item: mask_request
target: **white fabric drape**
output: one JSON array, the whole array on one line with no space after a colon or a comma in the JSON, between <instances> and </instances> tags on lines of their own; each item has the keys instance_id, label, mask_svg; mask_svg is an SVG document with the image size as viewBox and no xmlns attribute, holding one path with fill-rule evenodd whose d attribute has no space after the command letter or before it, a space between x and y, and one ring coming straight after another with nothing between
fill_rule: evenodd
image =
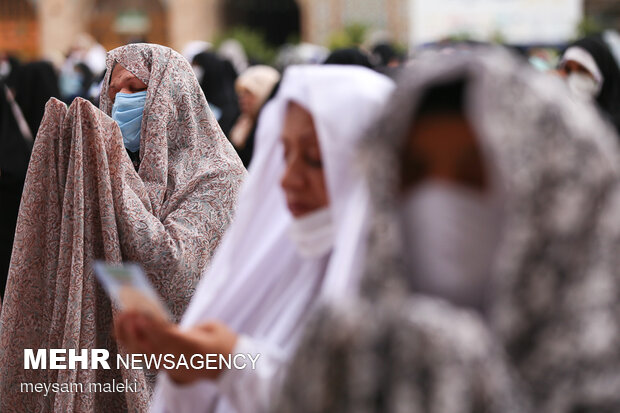
<instances>
[{"instance_id":1,"label":"white fabric drape","mask_svg":"<svg viewBox=\"0 0 620 413\"><path fill-rule=\"evenodd\" d=\"M333 298L351 291L357 284L358 243L356 237L363 232L363 218L366 213L366 194L360 177L352 166L355 145L385 103L393 88L393 83L386 77L364 68L333 66L300 66L289 68L285 74L278 94L265 108L259 120L255 158L239 199L236 216L182 321L182 327L188 327L213 319L221 320L242 335L235 352L261 354L256 370L227 371L217 382L203 381L190 386L176 387L162 373L151 412L258 412L267 410L272 394L277 388L286 362L293 351L308 315L321 296ZM292 217L286 206L280 182L284 167L283 152L280 135L287 105L292 100L304 107L312 114L321 149L336 241L332 253L317 259L301 259L287 233ZM347 212L354 200L360 207Z\"/></svg>"}]
</instances>

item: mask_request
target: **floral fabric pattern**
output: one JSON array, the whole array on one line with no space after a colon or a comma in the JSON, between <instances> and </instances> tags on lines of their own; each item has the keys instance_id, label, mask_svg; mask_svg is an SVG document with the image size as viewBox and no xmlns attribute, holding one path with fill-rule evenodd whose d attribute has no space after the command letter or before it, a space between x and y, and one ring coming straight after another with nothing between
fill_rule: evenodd
<instances>
[{"instance_id":1,"label":"floral fabric pattern","mask_svg":"<svg viewBox=\"0 0 620 413\"><path fill-rule=\"evenodd\" d=\"M91 265L94 259L113 263L132 261L140 264L177 321L182 315L202 274L232 218L238 190L246 172L211 112L190 66L179 54L160 45L132 44L109 52L100 110L79 97L68 108L56 99L49 100L33 151L20 209L5 301L0 320L0 411L75 412L146 412L151 392L151 381L147 370L116 369L116 354L125 354L112 337L114 308L94 277ZM124 147L119 127L110 117L112 103L107 96L110 73L115 64L121 64L147 84L148 89L141 134L140 169L136 171ZM24 349L108 349L111 369L24 370ZM85 391L69 393L21 393L20 383L81 383ZM138 392L88 392L90 384L125 380L137 384Z\"/></svg>"},{"instance_id":2,"label":"floral fabric pattern","mask_svg":"<svg viewBox=\"0 0 620 413\"><path fill-rule=\"evenodd\" d=\"M315 316L295 359L278 412L530 412L554 413L620 411L620 284L617 248L620 240L618 148L614 131L591 106L571 101L567 88L559 80L535 72L505 52L487 51L421 59L399 76L395 93L362 147L360 160L369 184L374 210L361 296L348 302L326 305ZM481 313L449 305L439 297L420 297L410 287L410 278L416 276L416 268L407 268L399 208L402 153L421 98L430 87L459 80L465 81L465 115L474 130L488 166L489 178L498 182L502 192L506 220L493 267L492 280L485 295L489 300ZM372 360L380 371L393 368L397 375L376 374L376 369L346 365L337 372L328 368L351 351L364 367ZM479 341L479 348L490 348L486 360L469 350L472 337ZM389 332L400 338L387 347ZM431 299L445 304L426 304Z\"/></svg>"}]
</instances>

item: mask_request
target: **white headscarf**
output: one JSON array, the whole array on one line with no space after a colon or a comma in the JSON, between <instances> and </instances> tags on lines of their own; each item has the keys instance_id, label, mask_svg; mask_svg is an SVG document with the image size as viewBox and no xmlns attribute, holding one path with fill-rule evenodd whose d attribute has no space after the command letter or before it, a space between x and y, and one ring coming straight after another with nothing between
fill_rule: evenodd
<instances>
[{"instance_id":1,"label":"white headscarf","mask_svg":"<svg viewBox=\"0 0 620 413\"><path fill-rule=\"evenodd\" d=\"M278 71L269 66L263 65L257 65L249 68L240 75L235 82L235 90L239 96L242 89L247 89L254 97L254 102L250 112L242 112L235 124L230 133L230 139L236 148L244 148L246 141L256 122L256 118L265 102L280 79L280 75Z\"/></svg>"},{"instance_id":2,"label":"white headscarf","mask_svg":"<svg viewBox=\"0 0 620 413\"><path fill-rule=\"evenodd\" d=\"M604 83L604 78L602 73L598 65L590 52L583 48L578 46L572 46L567 49L563 56L560 64L562 67L569 61L574 61L580 64L588 70L594 79L600 87Z\"/></svg>"},{"instance_id":3,"label":"white headscarf","mask_svg":"<svg viewBox=\"0 0 620 413\"><path fill-rule=\"evenodd\" d=\"M267 99L275 86L280 79L280 75L277 70L269 66L263 65L257 65L249 68L239 75L235 83L236 90L243 88L245 88L251 92L256 98L256 110L257 112Z\"/></svg>"},{"instance_id":4,"label":"white headscarf","mask_svg":"<svg viewBox=\"0 0 620 413\"><path fill-rule=\"evenodd\" d=\"M349 286L356 282L335 282L332 278L347 278L350 274L326 270L329 256L313 259L301 259L288 233L293 218L287 208L280 181L285 168L280 134L289 101L295 101L312 114L321 150L336 239L340 236L340 225L344 220L344 211L351 196L360 192L361 178L352 170L354 147L383 106L393 88L393 83L387 78L368 69L348 66L333 66L329 67L293 66L286 71L278 94L265 108L259 120L255 157L239 198L236 216L201 283L182 321L182 326L186 328L208 320L220 320L236 331L282 353L283 359L287 359L294 349L306 317L321 295L332 295L329 290L330 286ZM218 396L214 383L206 382L199 387L203 406L213 405ZM333 259L339 255L337 251L332 254Z\"/></svg>"}]
</instances>

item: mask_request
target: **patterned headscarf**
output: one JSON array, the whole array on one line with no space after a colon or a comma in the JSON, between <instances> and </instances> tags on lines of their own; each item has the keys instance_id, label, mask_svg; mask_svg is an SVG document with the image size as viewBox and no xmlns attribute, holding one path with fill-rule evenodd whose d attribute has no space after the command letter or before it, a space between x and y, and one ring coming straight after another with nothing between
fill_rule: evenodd
<instances>
[{"instance_id":1,"label":"patterned headscarf","mask_svg":"<svg viewBox=\"0 0 620 413\"><path fill-rule=\"evenodd\" d=\"M204 181L218 180L229 173L244 174L239 169L239 162L233 148L227 142L206 102L204 95L189 63L179 54L170 48L149 44L132 44L112 50L108 55L106 74L101 92L100 109L110 116L113 104L108 95L111 73L116 63L120 64L148 86L141 133L140 154L141 159L139 174L149 191L149 195L155 212L165 217L183 195L179 190L184 189L193 191L198 182L188 185L191 181L200 177ZM170 197L173 193L181 196Z\"/></svg>"},{"instance_id":2,"label":"patterned headscarf","mask_svg":"<svg viewBox=\"0 0 620 413\"><path fill-rule=\"evenodd\" d=\"M620 225L618 213L618 160L614 132L589 105L573 102L561 81L532 71L504 52L486 52L421 59L401 75L396 92L362 150L362 162L367 173L375 212L368 249L362 297L358 301L342 302L323 308L311 324L297 356L278 411L313 412L341 411L370 412L491 412L528 411L528 403L538 412L613 411L620 409L620 316L620 286L616 250ZM398 166L421 98L430 87L460 80L465 81L465 115L475 132L485 158L494 165L491 178L501 184L505 207L503 235L494 264L493 281L489 287L488 319L466 308L456 308L438 299L412 295L407 278L415 276L415 268L406 269L398 208L400 200L400 170ZM349 362L337 369L333 367L344 354ZM489 350L487 357L477 353L476 347Z\"/></svg>"},{"instance_id":3,"label":"patterned headscarf","mask_svg":"<svg viewBox=\"0 0 620 413\"><path fill-rule=\"evenodd\" d=\"M134 261L141 265L177 321L186 308L201 275L231 219L238 189L246 172L212 115L191 68L184 58L170 49L155 45L133 44L110 52L101 100L101 111L83 99L76 99L69 108L54 98L48 103L31 158L20 210L4 306L0 321L0 411L145 411L151 392L143 370L116 370L116 353L125 354L112 337L112 305L93 276L91 262L97 259L115 263ZM135 169L124 147L119 127L109 116L112 104L107 95L110 73L115 63L121 64L148 85L142 126L139 171ZM112 369L24 370L24 348L43 349L108 349ZM20 392L20 383L77 383L83 385L84 392L42 394ZM136 383L139 391L101 393L87 390L93 384L124 380Z\"/></svg>"}]
</instances>

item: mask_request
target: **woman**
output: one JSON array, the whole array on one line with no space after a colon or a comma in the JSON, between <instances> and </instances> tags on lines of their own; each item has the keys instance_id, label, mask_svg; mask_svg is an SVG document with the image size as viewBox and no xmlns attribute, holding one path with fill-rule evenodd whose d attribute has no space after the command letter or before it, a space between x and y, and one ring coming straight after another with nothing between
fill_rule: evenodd
<instances>
[{"instance_id":1,"label":"woman","mask_svg":"<svg viewBox=\"0 0 620 413\"><path fill-rule=\"evenodd\" d=\"M2 195L0 202L0 217L2 224L0 247L0 299L3 295L10 262L12 247L20 201L33 141L36 136L43 115L45 104L51 97L59 97L56 74L51 64L47 62L33 62L22 65L19 70L13 76L13 85L9 88L1 81L0 86L0 104L2 108L2 130L0 134L2 142L2 157L0 177Z\"/></svg>"},{"instance_id":2,"label":"woman","mask_svg":"<svg viewBox=\"0 0 620 413\"><path fill-rule=\"evenodd\" d=\"M375 68L368 54L359 48L355 47L353 48L345 48L336 50L331 53L327 58L324 63L325 64L353 65L357 65L371 69Z\"/></svg>"},{"instance_id":3,"label":"woman","mask_svg":"<svg viewBox=\"0 0 620 413\"><path fill-rule=\"evenodd\" d=\"M361 152L375 211L371 226L362 297L356 301L326 305L314 316L292 363L278 412L529 412L555 413L617 411L620 407L619 362L620 319L617 250L620 221L618 217L618 159L614 133L586 103L570 101L564 88L503 53L488 53L423 59L401 76L378 125L370 134Z\"/></svg>"},{"instance_id":4,"label":"woman","mask_svg":"<svg viewBox=\"0 0 620 413\"><path fill-rule=\"evenodd\" d=\"M8 273L18 211L32 145L32 139L28 125L12 94L4 82L0 80L0 304L4 294L6 281Z\"/></svg>"},{"instance_id":5,"label":"woman","mask_svg":"<svg viewBox=\"0 0 620 413\"><path fill-rule=\"evenodd\" d=\"M259 65L248 68L237 79L235 83L235 88L238 98L241 114L234 125L230 133L230 139L246 167L248 167L252 158L254 146L254 137L256 130L256 122L261 109L271 94L280 79L279 73L274 69L268 66Z\"/></svg>"},{"instance_id":6,"label":"woman","mask_svg":"<svg viewBox=\"0 0 620 413\"><path fill-rule=\"evenodd\" d=\"M45 105L51 97L60 98L60 92L58 86L58 77L52 64L45 61L40 61L23 64L15 75L15 81L13 87L15 94L15 98L21 109L28 123L33 137L36 137L40 123L43 117Z\"/></svg>"},{"instance_id":7,"label":"woman","mask_svg":"<svg viewBox=\"0 0 620 413\"><path fill-rule=\"evenodd\" d=\"M109 52L100 110L80 98L69 107L54 99L49 102L34 146L18 220L13 253L0 325L0 409L38 411L143 411L148 403L150 392L143 370L110 369L24 370L24 348L43 349L108 349L111 361L124 352L112 337L112 308L110 302L95 280L91 265L94 259L115 263L131 260L140 264L176 319L183 313L202 273L231 219L237 192L246 172L211 114L189 63L173 50L158 45L132 44ZM88 392L43 394L19 392L19 383L47 382L91 384L124 380L137 384L139 392L117 393Z\"/></svg>"},{"instance_id":8,"label":"woman","mask_svg":"<svg viewBox=\"0 0 620 413\"><path fill-rule=\"evenodd\" d=\"M618 61L611 51L608 41L607 34L603 35L594 35L581 39L574 43L564 52L560 63L559 74L565 78L570 89L577 98L589 101L595 101L600 109L620 131L620 70Z\"/></svg>"},{"instance_id":9,"label":"woman","mask_svg":"<svg viewBox=\"0 0 620 413\"><path fill-rule=\"evenodd\" d=\"M387 78L363 68L323 67L292 67L287 70L277 96L267 106L260 120L256 157L242 194L235 221L228 232L205 278L183 320L181 329L133 314L125 314L117 324L118 335L136 352L181 354L232 353L261 353L255 370L169 370L161 374L152 412L246 412L267 411L280 382L282 372L308 314L321 297L350 293L358 281L337 265L340 252L332 251L333 241L342 236L352 236L340 226L349 218L342 214L358 187L359 179L351 168L351 148L382 106L393 86Z\"/></svg>"},{"instance_id":10,"label":"woman","mask_svg":"<svg viewBox=\"0 0 620 413\"><path fill-rule=\"evenodd\" d=\"M193 58L192 64L202 89L211 108L215 113L221 128L225 135L229 136L231 130L235 122L239 116L239 108L235 88L235 82L237 75L234 68L230 62L220 58L213 52L206 51L198 54Z\"/></svg>"}]
</instances>

